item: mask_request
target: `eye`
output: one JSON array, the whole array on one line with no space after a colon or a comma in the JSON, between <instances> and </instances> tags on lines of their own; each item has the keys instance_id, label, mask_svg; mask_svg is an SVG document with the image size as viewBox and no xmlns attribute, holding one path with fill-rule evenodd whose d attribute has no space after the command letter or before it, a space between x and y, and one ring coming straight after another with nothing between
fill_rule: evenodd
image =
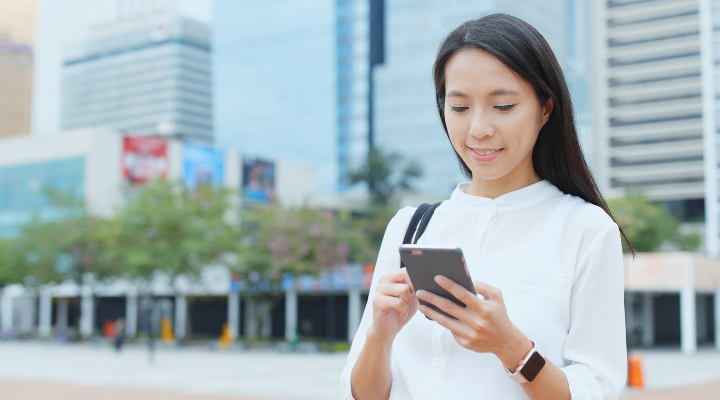
<instances>
[{"instance_id":1,"label":"eye","mask_svg":"<svg viewBox=\"0 0 720 400\"><path fill-rule=\"evenodd\" d=\"M463 112L468 109L468 107L458 106L460 107L452 106L450 107L451 111L455 112L459 112L459 113Z\"/></svg>"},{"instance_id":2,"label":"eye","mask_svg":"<svg viewBox=\"0 0 720 400\"><path fill-rule=\"evenodd\" d=\"M500 111L508 111L512 110L515 106L515 104L512 104L508 105L502 105L496 106L494 107Z\"/></svg>"}]
</instances>

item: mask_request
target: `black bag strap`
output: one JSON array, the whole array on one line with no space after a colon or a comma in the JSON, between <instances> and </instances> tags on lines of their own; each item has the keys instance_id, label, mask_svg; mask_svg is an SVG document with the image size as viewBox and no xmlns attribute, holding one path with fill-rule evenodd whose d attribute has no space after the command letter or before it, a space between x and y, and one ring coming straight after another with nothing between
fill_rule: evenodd
<instances>
[{"instance_id":1,"label":"black bag strap","mask_svg":"<svg viewBox=\"0 0 720 400\"><path fill-rule=\"evenodd\" d=\"M414 237L413 244L416 244L424 232L427 227L432 216L437 208L442 202L438 202L428 207L425 211L416 232Z\"/></svg>"},{"instance_id":2,"label":"black bag strap","mask_svg":"<svg viewBox=\"0 0 720 400\"><path fill-rule=\"evenodd\" d=\"M404 237L403 244L410 244L413 238L413 236L424 213L427 208L430 207L430 204L424 203L417 208L410 221Z\"/></svg>"},{"instance_id":3,"label":"black bag strap","mask_svg":"<svg viewBox=\"0 0 720 400\"><path fill-rule=\"evenodd\" d=\"M424 232L435 210L441 203L441 202L430 205L426 203L421 204L416 210L411 219L404 237L403 244L416 244L417 242ZM401 268L405 267L404 263L401 260ZM413 238L413 234L415 234L414 240Z\"/></svg>"}]
</instances>

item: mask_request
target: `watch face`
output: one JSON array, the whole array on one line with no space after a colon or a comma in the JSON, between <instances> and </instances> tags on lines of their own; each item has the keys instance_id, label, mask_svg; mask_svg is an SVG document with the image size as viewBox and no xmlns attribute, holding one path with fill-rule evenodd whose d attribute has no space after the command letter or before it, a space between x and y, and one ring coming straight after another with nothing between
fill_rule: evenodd
<instances>
[{"instance_id":1,"label":"watch face","mask_svg":"<svg viewBox=\"0 0 720 400\"><path fill-rule=\"evenodd\" d=\"M522 367L520 372L530 383L534 380L546 363L546 361L538 352L534 352L528 360L526 364Z\"/></svg>"}]
</instances>

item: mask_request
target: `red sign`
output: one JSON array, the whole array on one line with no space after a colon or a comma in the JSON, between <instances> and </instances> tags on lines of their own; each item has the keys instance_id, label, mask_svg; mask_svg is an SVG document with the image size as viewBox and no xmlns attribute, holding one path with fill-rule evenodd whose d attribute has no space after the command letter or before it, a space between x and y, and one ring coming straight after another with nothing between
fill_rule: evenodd
<instances>
[{"instance_id":1,"label":"red sign","mask_svg":"<svg viewBox=\"0 0 720 400\"><path fill-rule=\"evenodd\" d=\"M167 177L168 173L167 144L164 138L160 137L141 136L135 137L126 136L124 139L124 145L122 157L122 169L123 177L131 182L141 183L153 180L160 177Z\"/></svg>"}]
</instances>

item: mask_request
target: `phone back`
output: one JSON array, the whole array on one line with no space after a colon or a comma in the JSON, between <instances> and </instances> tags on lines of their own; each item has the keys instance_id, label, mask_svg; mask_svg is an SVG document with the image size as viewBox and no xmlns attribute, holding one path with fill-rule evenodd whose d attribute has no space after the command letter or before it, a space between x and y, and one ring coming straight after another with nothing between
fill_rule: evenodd
<instances>
[{"instance_id":1,"label":"phone back","mask_svg":"<svg viewBox=\"0 0 720 400\"><path fill-rule=\"evenodd\" d=\"M437 284L434 280L435 276L442 275L461 285L475 295L476 292L468 271L461 249L455 248L430 247L414 245L402 245L400 249L400 253L415 291L420 290L425 290L448 299L464 307L463 303ZM448 315L435 307L421 300L421 304L429 306L445 315Z\"/></svg>"}]
</instances>

